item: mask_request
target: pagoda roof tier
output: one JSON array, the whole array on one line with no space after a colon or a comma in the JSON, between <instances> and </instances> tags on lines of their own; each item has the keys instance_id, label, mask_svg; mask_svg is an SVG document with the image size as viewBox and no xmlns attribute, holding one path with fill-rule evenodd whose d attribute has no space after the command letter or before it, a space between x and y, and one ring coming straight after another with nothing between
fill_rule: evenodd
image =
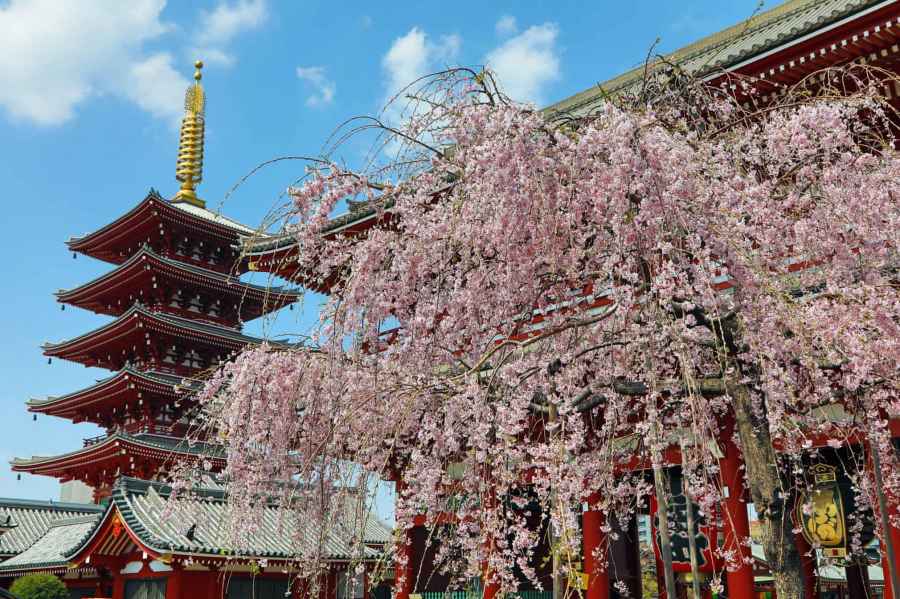
<instances>
[{"instance_id":1,"label":"pagoda roof tier","mask_svg":"<svg viewBox=\"0 0 900 599\"><path fill-rule=\"evenodd\" d=\"M129 406L141 404L151 411L157 411L167 405L172 405L180 398L184 400L189 399L182 390L191 390L199 387L199 383L192 381L186 381L181 377L162 373L144 372L138 370L129 364L111 376L83 389L61 396L49 396L44 399L30 398L26 403L30 412L65 418L78 422L86 421L110 428L115 422L115 413L127 414Z\"/></svg>"},{"instance_id":2,"label":"pagoda roof tier","mask_svg":"<svg viewBox=\"0 0 900 599\"><path fill-rule=\"evenodd\" d=\"M218 311L222 320L233 314L231 320L252 320L296 301L301 294L291 290L254 285L243 282L232 276L158 255L151 248L143 247L130 258L112 270L84 284L69 290L61 289L55 293L58 302L74 305L101 314L119 316L124 313L139 299L152 311L175 312L194 318L204 318L200 307L186 301L187 308L175 308L170 297L163 290L189 290L191 298L201 295L227 302Z\"/></svg>"},{"instance_id":3,"label":"pagoda roof tier","mask_svg":"<svg viewBox=\"0 0 900 599\"><path fill-rule=\"evenodd\" d=\"M165 199L152 188L145 198L124 215L95 231L82 236L69 238L66 242L69 249L110 263L119 264L125 261L145 245L176 251L177 247L170 244L172 237L179 241L186 235L197 237L199 241L205 240L215 247L206 247L211 251L219 251L218 260L201 260L188 257L182 258L187 261L197 261L229 271L239 256L233 247L240 235L253 235L254 229L196 204L181 200L171 201Z\"/></svg>"},{"instance_id":4,"label":"pagoda roof tier","mask_svg":"<svg viewBox=\"0 0 900 599\"><path fill-rule=\"evenodd\" d=\"M178 317L149 312L137 305L110 323L70 340L41 345L45 355L110 370L120 370L130 363L140 370L186 376L217 364L230 353L251 344L259 344L262 340L256 337L245 335L233 329L193 321Z\"/></svg>"},{"instance_id":5,"label":"pagoda roof tier","mask_svg":"<svg viewBox=\"0 0 900 599\"><path fill-rule=\"evenodd\" d=\"M94 488L110 487L119 475L147 478L154 475L178 460L203 455L211 472L219 472L225 465L225 455L209 455L208 446L200 442L190 445L182 438L138 434L134 435L118 430L106 437L88 444L77 450L62 454L47 456L32 455L28 458L15 458L9 462L13 471L58 478L62 482L78 480Z\"/></svg>"}]
</instances>

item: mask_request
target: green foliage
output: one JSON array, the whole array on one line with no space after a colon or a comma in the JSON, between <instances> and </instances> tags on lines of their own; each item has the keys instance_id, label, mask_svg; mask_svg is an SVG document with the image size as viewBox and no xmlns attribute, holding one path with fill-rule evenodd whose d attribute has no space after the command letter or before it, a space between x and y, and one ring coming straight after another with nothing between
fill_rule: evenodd
<instances>
[{"instance_id":1,"label":"green foliage","mask_svg":"<svg viewBox=\"0 0 900 599\"><path fill-rule=\"evenodd\" d=\"M63 582L53 575L44 573L30 574L17 579L10 588L10 592L22 599L68 599L69 594Z\"/></svg>"}]
</instances>

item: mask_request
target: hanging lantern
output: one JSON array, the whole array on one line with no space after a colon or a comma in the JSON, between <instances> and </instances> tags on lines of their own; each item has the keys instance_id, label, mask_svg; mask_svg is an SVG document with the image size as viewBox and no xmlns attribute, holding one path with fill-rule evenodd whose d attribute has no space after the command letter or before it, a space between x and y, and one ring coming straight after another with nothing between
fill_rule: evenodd
<instances>
[{"instance_id":1,"label":"hanging lantern","mask_svg":"<svg viewBox=\"0 0 900 599\"><path fill-rule=\"evenodd\" d=\"M836 467L825 464L815 464L808 472L813 481L813 486L800 492L798 515L801 521L802 535L811 544L820 544L823 557L835 560L835 566L850 566L865 561L865 556L852 555L852 548L855 524L861 520L863 524L859 534L863 548L871 543L875 536L875 527L873 514L870 509L861 510L856 508L852 481L843 472L839 472Z\"/></svg>"}]
</instances>

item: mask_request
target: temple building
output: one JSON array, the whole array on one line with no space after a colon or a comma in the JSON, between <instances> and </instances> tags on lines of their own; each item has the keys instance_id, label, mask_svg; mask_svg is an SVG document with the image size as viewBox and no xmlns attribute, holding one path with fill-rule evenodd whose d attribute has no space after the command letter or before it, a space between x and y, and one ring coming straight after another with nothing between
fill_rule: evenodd
<instances>
[{"instance_id":1,"label":"temple building","mask_svg":"<svg viewBox=\"0 0 900 599\"><path fill-rule=\"evenodd\" d=\"M219 485L212 484L201 492L203 515L190 527L179 527L163 514L170 490L160 483L120 477L109 493L106 509L88 505L79 511L69 504L59 507L59 516L41 525L42 532L25 543L18 543L19 552L0 564L0 582L33 572L54 573L61 577L69 589L72 599L93 597L202 598L206 599L233 598L283 599L290 590L302 597L305 580L297 576L296 555L319 538L319 534L302 534L307 523L280 520L275 507L266 512L261 532L253 536L252 544L238 560L231 552L231 542L224 527L226 505L224 489ZM322 573L323 593L334 597L341 583L346 587L348 564L374 564L383 558L382 548L393 539L393 529L373 515L353 516L350 509L343 524L354 532L353 538L363 538L365 555L360 557L344 535L326 532L324 547L326 568ZM23 511L19 507L13 518Z\"/></svg>"},{"instance_id":2,"label":"temple building","mask_svg":"<svg viewBox=\"0 0 900 599\"><path fill-rule=\"evenodd\" d=\"M900 46L900 3L896 0L791 0L667 55L665 59L707 82L710 86L731 93L741 102L763 103L776 99L785 89L826 68L860 64L878 68L885 77L882 93L895 106L900 107L900 84L896 79ZM705 564L701 573L704 597L712 597L711 579L714 572L722 574L725 596L734 599L772 599L774 591L761 547L752 548L736 542L750 537L748 510L749 494L743 480L743 456L729 435L723 435L720 460L724 516L704 521L695 536ZM638 544L641 534L636 525L607 536L603 514L588 509L582 514L583 550L583 586L586 599L604 599L621 596L621 588L627 588L630 597L643 596ZM873 544L869 562L819 568L819 556L838 558L847 554L847 547L825 546L820 554L811 549L808 522L794 522L805 534L796 534L809 598L862 599L900 597L900 589L891 589L887 576L889 555ZM296 259L297 249L291 234L261 238L245 237L245 253L251 269L275 274L302 283L306 280ZM397 572L396 580L407 580L395 588L396 599L409 599L415 594L437 592L442 581L428 572L429 555L423 542L428 536L423 516L401 547L410 557L405 573ZM639 88L647 72L642 66L543 109L550 119L584 115L608 95ZM362 203L353 205L349 213L335 217L321 229L324 238L358 235L375 226L389 226L391 205L387 203L379 208ZM679 595L689 596L692 576L687 552L687 514L683 514L670 523L669 536L678 551L674 559ZM742 555L743 566L725 573L721 558L717 566L712 549L718 546ZM658 522L652 503L650 536L657 560L660 596L664 596ZM842 471L822 475L822 484L835 494L844 487ZM666 452L670 478L679 478L680 455L674 446ZM821 416L839 422L853 417L836 405ZM592 555L599 546L608 546L608 564L594 564ZM845 444L841 451L864 457L866 446ZM891 429L899 455L900 422L895 415ZM893 525L887 532L895 548L900 546L900 530ZM653 478L648 464L634 462L632 469ZM892 496L890 509L895 516L900 508L900 498ZM815 448L825 448L829 439L822 437L814 440ZM735 84L730 75L739 75L747 83L746 87ZM330 281L326 281L314 290L327 294ZM687 506L685 496L676 493L671 499ZM485 584L484 597L490 599L495 591ZM733 422L722 422L723 430L732 430ZM537 564L547 550L538 549ZM526 585L521 589L524 594L535 593ZM832 463L840 464L841 458L832 454Z\"/></svg>"},{"instance_id":3,"label":"temple building","mask_svg":"<svg viewBox=\"0 0 900 599\"><path fill-rule=\"evenodd\" d=\"M205 98L198 61L194 84L187 91L176 177L182 188L169 200L153 189L131 210L93 232L67 240L68 250L111 264L110 271L73 289L57 290L56 301L108 317L110 321L75 338L41 345L48 360L61 359L112 372L91 386L62 395L28 399L28 411L101 426L106 432L65 454L16 458L10 462L14 471L59 478L66 503L0 499L0 587L8 587L17 577L36 572L54 573L64 581L72 597L138 597L279 598L303 584L290 562L302 548L297 545L303 523L279 521L274 505L261 533L238 553L224 536L225 494L223 485L213 482L200 491L204 514L192 526L179 528L162 514L170 491L163 483L171 466L186 456L203 454L210 474L222 470L225 456L214 454L204 442L190 445L185 441L196 404L192 399L203 375L247 346L263 340L243 333L243 324L296 302L300 294L289 289L252 285L240 279L251 267L238 248L241 237L256 234L254 229L208 209L195 191L202 178ZM367 543L363 563L379 561L394 530L370 513L360 515L348 507L343 524ZM345 535L325 532L327 571L322 573L325 592L335 596L352 558L357 558Z\"/></svg>"}]
</instances>

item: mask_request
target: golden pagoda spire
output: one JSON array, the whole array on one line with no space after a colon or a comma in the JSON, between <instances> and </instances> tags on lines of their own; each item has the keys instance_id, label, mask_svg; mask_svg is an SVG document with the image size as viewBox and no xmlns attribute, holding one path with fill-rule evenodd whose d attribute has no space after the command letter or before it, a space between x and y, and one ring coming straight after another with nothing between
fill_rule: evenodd
<instances>
[{"instance_id":1,"label":"golden pagoda spire","mask_svg":"<svg viewBox=\"0 0 900 599\"><path fill-rule=\"evenodd\" d=\"M184 200L205 207L205 202L197 197L194 187L202 181L203 152L205 124L204 120L206 103L205 93L200 83L201 76L200 69L204 66L200 60L195 63L197 70L194 76L196 83L186 90L184 107L187 113L183 118L177 163L176 179L182 183L178 195L172 200Z\"/></svg>"}]
</instances>

